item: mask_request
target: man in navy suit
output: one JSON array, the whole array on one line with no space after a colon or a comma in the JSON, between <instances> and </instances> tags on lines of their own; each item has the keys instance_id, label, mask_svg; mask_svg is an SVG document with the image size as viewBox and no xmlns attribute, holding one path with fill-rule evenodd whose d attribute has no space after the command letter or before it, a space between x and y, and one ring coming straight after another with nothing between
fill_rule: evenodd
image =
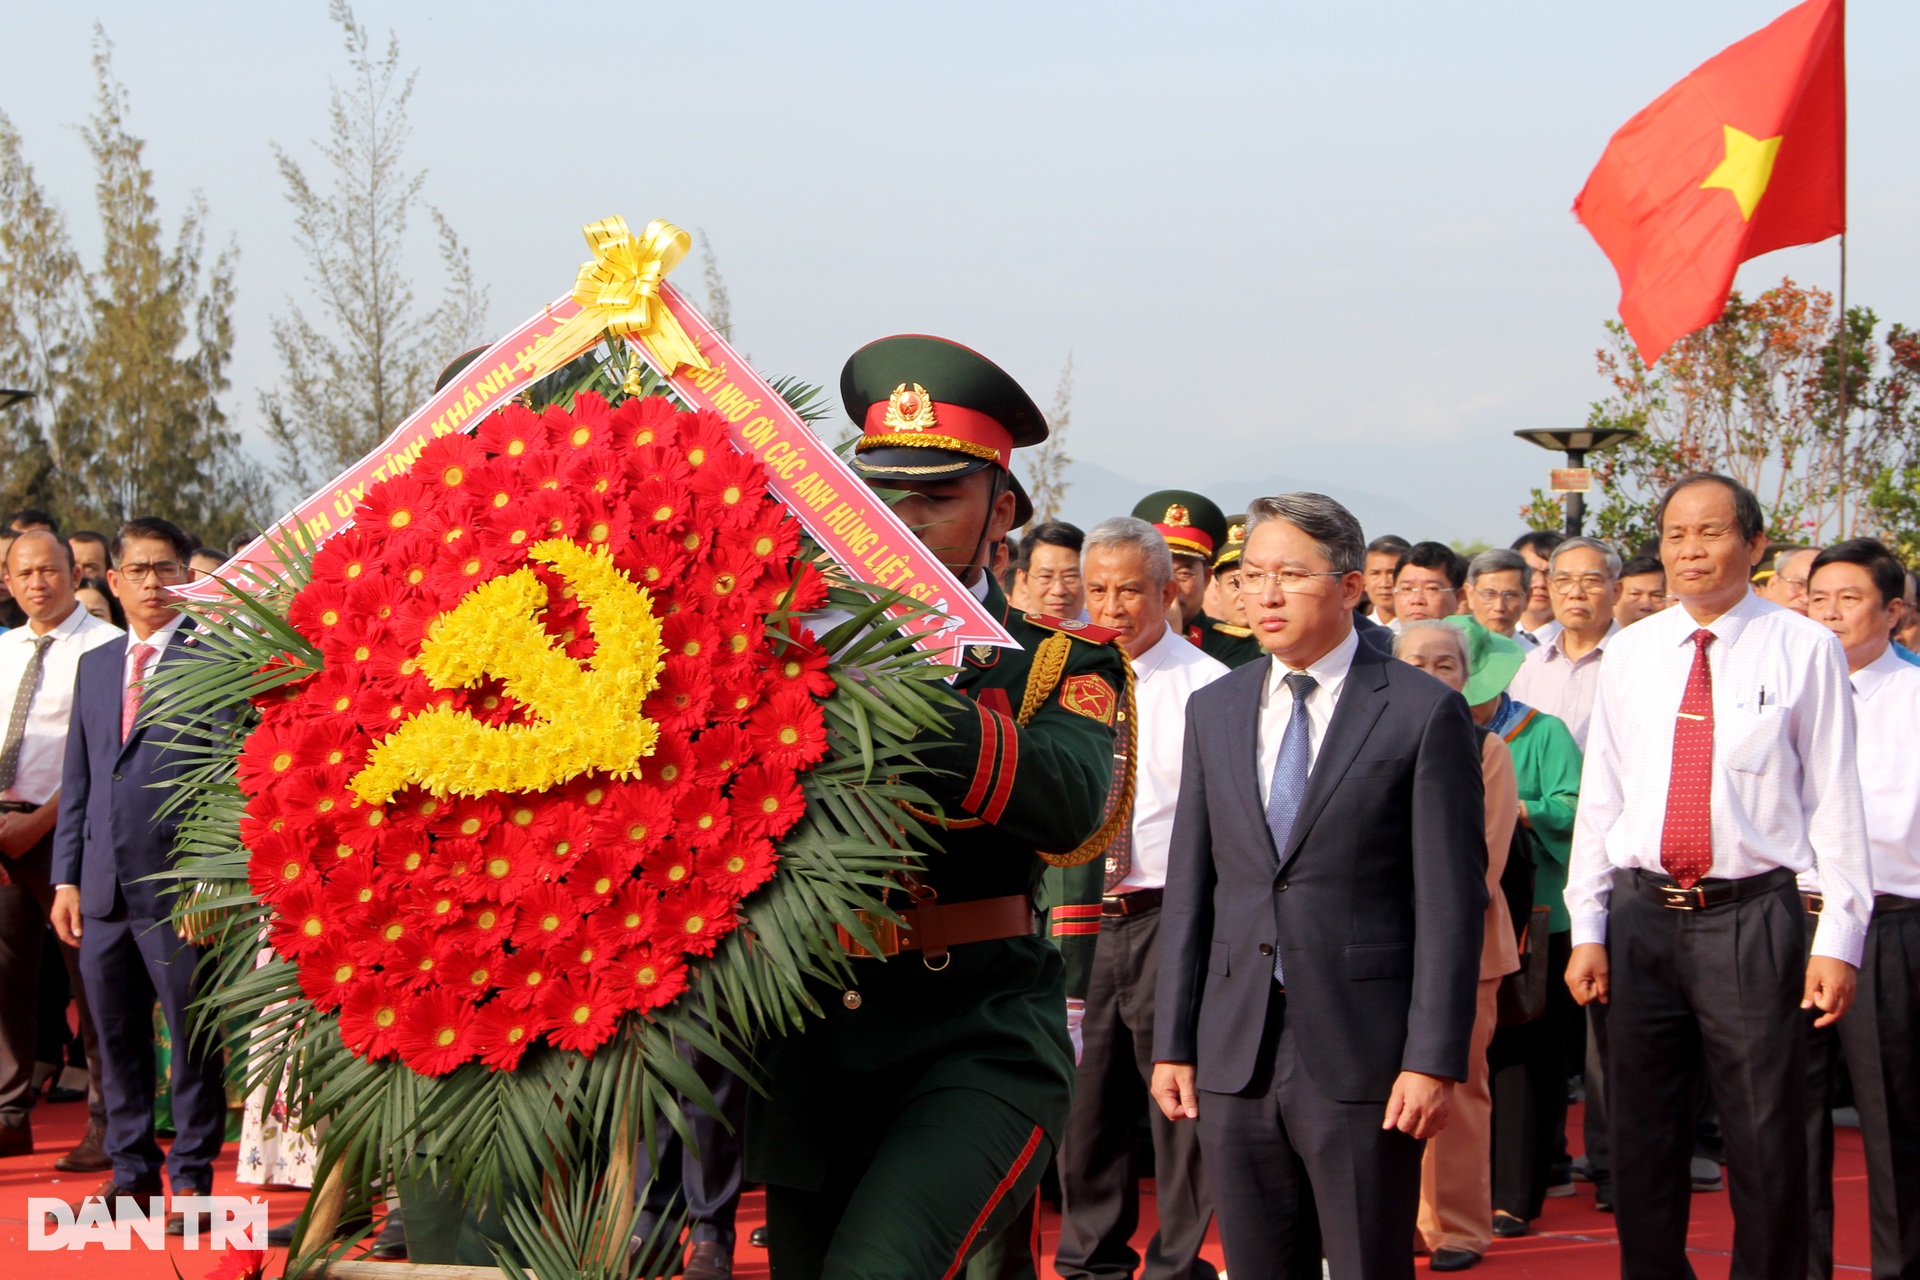
<instances>
[{"instance_id":1,"label":"man in navy suit","mask_svg":"<svg viewBox=\"0 0 1920 1280\"><path fill-rule=\"evenodd\" d=\"M1410 1276L1423 1142L1445 1125L1453 1082L1467 1078L1486 893L1482 779L1472 721L1463 699L1442 683L1361 643L1352 619L1363 590L1364 539L1356 519L1332 498L1304 493L1259 499L1252 505L1239 582L1249 619L1267 655L1195 693L1188 703L1184 762L1164 899L1152 1094L1169 1118L1196 1120L1231 1274L1317 1277L1322 1249L1334 1278Z\"/></svg>"},{"instance_id":2,"label":"man in navy suit","mask_svg":"<svg viewBox=\"0 0 1920 1280\"><path fill-rule=\"evenodd\" d=\"M101 1043L111 1177L92 1195L144 1198L161 1194L162 1154L154 1136L155 1061L152 1010L157 996L172 1039L172 1109L177 1134L165 1163L173 1195L207 1195L212 1189L212 1163L224 1141L226 1107L219 1050L191 1032L187 1010L197 994L194 971L200 953L168 923L173 887L146 878L172 867L179 812L157 812L174 792L170 786L197 761L181 747L199 739L192 731L146 721L140 714L144 682L160 667L194 660L192 630L175 606L171 588L188 580L191 547L185 534L166 520L147 518L128 522L115 537L109 583L126 611L130 632L82 656L68 735L52 863L54 927L63 941L77 945ZM182 1225L176 1214L168 1228L176 1234Z\"/></svg>"}]
</instances>

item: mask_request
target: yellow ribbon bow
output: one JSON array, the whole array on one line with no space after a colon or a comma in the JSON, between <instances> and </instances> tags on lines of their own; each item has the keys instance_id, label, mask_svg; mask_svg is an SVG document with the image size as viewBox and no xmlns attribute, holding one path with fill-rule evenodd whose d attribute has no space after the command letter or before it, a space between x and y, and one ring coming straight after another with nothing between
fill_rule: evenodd
<instances>
[{"instance_id":1,"label":"yellow ribbon bow","mask_svg":"<svg viewBox=\"0 0 1920 1280\"><path fill-rule=\"evenodd\" d=\"M690 251L690 235L670 222L655 218L637 238L618 215L582 228L594 258L581 266L572 296L583 310L562 324L531 358L531 376L537 378L565 364L603 330L638 340L669 375L684 364L705 372L710 365L659 296L662 278Z\"/></svg>"}]
</instances>

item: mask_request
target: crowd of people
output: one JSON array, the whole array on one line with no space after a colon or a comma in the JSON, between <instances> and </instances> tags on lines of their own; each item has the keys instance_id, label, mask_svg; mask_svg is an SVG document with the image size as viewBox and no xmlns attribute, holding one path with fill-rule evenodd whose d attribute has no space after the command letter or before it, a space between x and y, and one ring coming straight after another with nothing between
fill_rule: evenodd
<instances>
[{"instance_id":1,"label":"crowd of people","mask_svg":"<svg viewBox=\"0 0 1920 1280\"><path fill-rule=\"evenodd\" d=\"M1498 1238L1528 1235L1548 1198L1588 1193L1618 1220L1623 1275L1683 1275L1689 1194L1726 1188L1735 1210L1734 1276L1831 1276L1833 1113L1852 1106L1866 1146L1875 1276L1920 1275L1920 792L1903 768L1905 735L1920 709L1920 580L1878 542L1776 547L1755 498L1730 478L1698 474L1665 494L1645 547L1538 531L1470 557L1441 542L1365 535L1349 511L1317 493L1262 498L1232 520L1202 494L1168 489L1087 530L1052 520L1009 533L1019 491L996 478L962 578L1029 625L1122 649L1135 713L1116 750L1130 809L1099 854L1094 905L1040 912L1039 928L1090 946L1066 980L1072 1104L1049 1143L1063 1223L1054 1269L1064 1277L1208 1277L1201 1245L1216 1220L1236 1274L1378 1276L1472 1268ZM91 1123L58 1168L107 1173L101 1194L206 1194L227 1134L219 1051L186 1033L193 956L149 875L172 862L166 734L140 721L141 676L193 638L168 590L223 562L163 519L64 535L46 512L21 511L1 537L0 707L10 708L0 769L0 1158L32 1152L35 1105L86 1097ZM689 1278L730 1273L735 1205L752 1165L732 1132L769 1123L711 1063L695 1062L728 1114L686 1113L697 1146L663 1153L647 1217L691 1210ZM956 1254L979 1280L1034 1274L1030 1215L1005 1221L1002 1192L1028 1193L1040 1127ZM302 1136L281 1100L253 1098L242 1180L299 1183ZM156 1025L170 1029L171 1152L155 1141ZM796 1203L854 1220L858 1194L826 1207L771 1188L770 1224L804 1236ZM1132 1248L1145 1172L1155 1177L1157 1229L1143 1257ZM1569 1100L1585 1101L1581 1159L1569 1156ZM821 1259L853 1247L829 1230L816 1241Z\"/></svg>"}]
</instances>

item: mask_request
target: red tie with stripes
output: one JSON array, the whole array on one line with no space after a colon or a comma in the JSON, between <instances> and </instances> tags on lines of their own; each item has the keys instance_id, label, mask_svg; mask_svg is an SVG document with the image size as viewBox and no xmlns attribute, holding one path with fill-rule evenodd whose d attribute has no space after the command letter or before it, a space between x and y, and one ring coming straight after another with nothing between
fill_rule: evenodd
<instances>
[{"instance_id":1,"label":"red tie with stripes","mask_svg":"<svg viewBox=\"0 0 1920 1280\"><path fill-rule=\"evenodd\" d=\"M1691 887L1708 873L1712 863L1711 811L1713 736L1712 676L1707 650L1715 638L1712 632L1701 628L1691 635L1696 650L1676 722L1669 787L1660 851L1662 868L1683 887Z\"/></svg>"}]
</instances>

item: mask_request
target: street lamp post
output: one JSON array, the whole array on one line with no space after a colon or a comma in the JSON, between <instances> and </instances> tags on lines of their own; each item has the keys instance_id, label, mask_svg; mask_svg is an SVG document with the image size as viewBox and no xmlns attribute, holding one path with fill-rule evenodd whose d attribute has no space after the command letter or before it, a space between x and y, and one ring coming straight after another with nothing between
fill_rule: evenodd
<instances>
[{"instance_id":1,"label":"street lamp post","mask_svg":"<svg viewBox=\"0 0 1920 1280\"><path fill-rule=\"evenodd\" d=\"M1639 435L1639 431L1629 428L1614 428L1596 431L1590 428L1541 428L1514 431L1516 436L1550 451L1564 453L1567 461L1565 484L1556 475L1554 489L1566 493L1565 514L1565 531L1570 536L1579 536L1583 530L1585 494L1592 480L1585 464L1588 454L1616 446Z\"/></svg>"}]
</instances>

